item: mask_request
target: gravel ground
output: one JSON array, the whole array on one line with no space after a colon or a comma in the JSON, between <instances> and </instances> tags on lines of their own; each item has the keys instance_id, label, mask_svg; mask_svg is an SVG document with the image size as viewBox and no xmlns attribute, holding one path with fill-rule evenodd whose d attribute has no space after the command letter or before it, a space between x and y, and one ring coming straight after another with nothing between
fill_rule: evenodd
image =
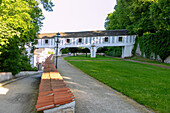
<instances>
[{"instance_id":1,"label":"gravel ground","mask_svg":"<svg viewBox=\"0 0 170 113\"><path fill-rule=\"evenodd\" d=\"M60 57L59 58L58 65L58 69L60 73L64 78L65 82L72 91L76 98L76 113L142 113L151 112L148 110L143 106L142 106L130 99L125 96L122 95L118 92L105 85L79 70L69 64Z\"/></svg>"},{"instance_id":2,"label":"gravel ground","mask_svg":"<svg viewBox=\"0 0 170 113\"><path fill-rule=\"evenodd\" d=\"M37 74L37 75L30 76L28 77L17 81L9 84L2 87L0 87L0 113L37 113L35 107L36 102L38 94L38 89L40 81L41 74ZM2 93L3 90L9 92L6 92L6 95L4 92Z\"/></svg>"}]
</instances>

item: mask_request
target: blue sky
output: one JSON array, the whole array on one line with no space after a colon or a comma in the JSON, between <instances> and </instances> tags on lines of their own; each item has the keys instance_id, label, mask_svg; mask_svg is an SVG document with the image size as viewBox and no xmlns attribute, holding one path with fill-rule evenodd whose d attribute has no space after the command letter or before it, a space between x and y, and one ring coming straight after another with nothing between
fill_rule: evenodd
<instances>
[{"instance_id":1,"label":"blue sky","mask_svg":"<svg viewBox=\"0 0 170 113\"><path fill-rule=\"evenodd\" d=\"M113 9L116 3L116 0L53 0L53 2L55 5L53 8L53 12L47 12L43 10L43 13L45 17L45 20L43 20L43 24L44 23L41 31L39 32L42 33L47 33L62 32L66 32L85 31L100 30L104 30L104 23L108 13L114 12L113 11Z\"/></svg>"}]
</instances>

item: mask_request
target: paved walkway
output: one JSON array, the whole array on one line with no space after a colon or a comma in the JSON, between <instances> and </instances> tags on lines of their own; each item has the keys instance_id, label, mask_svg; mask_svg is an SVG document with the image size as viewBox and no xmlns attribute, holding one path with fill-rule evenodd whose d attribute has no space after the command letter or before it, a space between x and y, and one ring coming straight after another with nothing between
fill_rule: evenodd
<instances>
[{"instance_id":1,"label":"paved walkway","mask_svg":"<svg viewBox=\"0 0 170 113\"><path fill-rule=\"evenodd\" d=\"M124 59L125 61L129 61L139 63L146 64L159 67L170 69L170 66L163 65L159 64L150 63L144 62L133 60L128 59Z\"/></svg>"},{"instance_id":2,"label":"paved walkway","mask_svg":"<svg viewBox=\"0 0 170 113\"><path fill-rule=\"evenodd\" d=\"M38 88L40 81L41 74L36 74L38 75L33 75L23 79L17 81L4 86L0 87L0 113L37 113L36 108L35 110L35 105L37 100L38 92Z\"/></svg>"},{"instance_id":3,"label":"paved walkway","mask_svg":"<svg viewBox=\"0 0 170 113\"><path fill-rule=\"evenodd\" d=\"M144 113L149 112L146 108L138 104L132 100L124 96L117 92L100 82L99 82L93 78L77 69L72 66L65 61L60 57L59 60L58 70L64 78L65 81L68 86L72 91L76 98L76 113Z\"/></svg>"}]
</instances>

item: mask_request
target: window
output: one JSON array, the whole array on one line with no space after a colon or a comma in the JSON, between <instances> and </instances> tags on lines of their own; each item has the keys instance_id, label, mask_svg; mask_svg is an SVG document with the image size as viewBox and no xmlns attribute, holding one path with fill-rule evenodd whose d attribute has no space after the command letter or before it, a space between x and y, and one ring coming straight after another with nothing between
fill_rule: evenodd
<instances>
[{"instance_id":1,"label":"window","mask_svg":"<svg viewBox=\"0 0 170 113\"><path fill-rule=\"evenodd\" d=\"M123 38L121 37L119 37L119 42L122 42Z\"/></svg>"},{"instance_id":2,"label":"window","mask_svg":"<svg viewBox=\"0 0 170 113\"><path fill-rule=\"evenodd\" d=\"M105 37L105 42L108 42L108 37Z\"/></svg>"},{"instance_id":3,"label":"window","mask_svg":"<svg viewBox=\"0 0 170 113\"><path fill-rule=\"evenodd\" d=\"M66 42L69 43L70 43L70 39L67 39Z\"/></svg>"},{"instance_id":4,"label":"window","mask_svg":"<svg viewBox=\"0 0 170 113\"><path fill-rule=\"evenodd\" d=\"M79 43L82 43L82 38L79 38Z\"/></svg>"},{"instance_id":5,"label":"window","mask_svg":"<svg viewBox=\"0 0 170 113\"><path fill-rule=\"evenodd\" d=\"M48 44L48 40L45 40L45 44Z\"/></svg>"}]
</instances>

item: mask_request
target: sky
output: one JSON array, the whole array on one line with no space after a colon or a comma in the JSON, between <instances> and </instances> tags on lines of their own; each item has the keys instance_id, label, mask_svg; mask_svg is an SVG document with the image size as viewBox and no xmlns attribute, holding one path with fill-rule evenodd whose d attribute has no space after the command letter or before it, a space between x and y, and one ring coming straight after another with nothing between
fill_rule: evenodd
<instances>
[{"instance_id":1,"label":"sky","mask_svg":"<svg viewBox=\"0 0 170 113\"><path fill-rule=\"evenodd\" d=\"M86 31L101 30L105 30L104 25L107 14L113 12L115 4L116 4L116 0L52 0L55 5L53 8L53 12L48 12L44 10L43 11L44 17L45 15L45 20L41 21L43 22L43 26L41 29L40 33L48 33L65 32L69 32Z\"/></svg>"}]
</instances>

